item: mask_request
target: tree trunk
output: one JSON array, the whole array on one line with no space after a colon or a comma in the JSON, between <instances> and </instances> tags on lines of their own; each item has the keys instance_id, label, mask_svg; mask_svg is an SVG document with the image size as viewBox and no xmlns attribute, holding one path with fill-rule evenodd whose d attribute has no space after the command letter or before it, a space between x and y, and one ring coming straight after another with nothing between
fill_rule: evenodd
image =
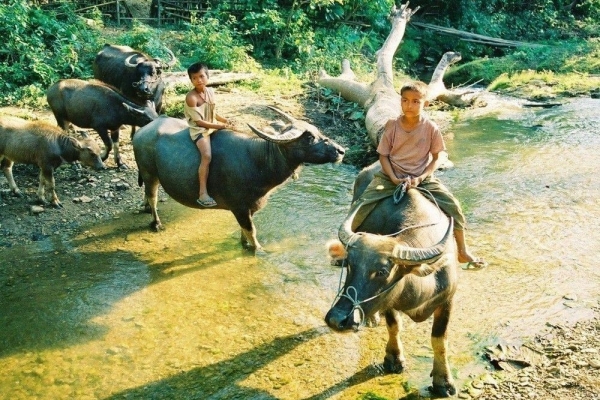
<instances>
[{"instance_id":1,"label":"tree trunk","mask_svg":"<svg viewBox=\"0 0 600 400\"><path fill-rule=\"evenodd\" d=\"M393 27L382 47L377 53L377 77L374 82L368 84L357 82L348 60L342 60L342 73L337 77L331 77L325 71L321 70L317 82L324 87L337 91L345 99L358 104L366 110L365 122L368 134L372 143L377 147L387 121L396 118L400 115L400 97L393 86L393 57L403 37L407 23L412 15L418 11L419 7L414 10L408 9L408 2L399 8L393 5L389 18ZM437 99L459 107L463 107L472 103L473 100L469 101L463 100L461 95L453 93L447 90L442 79L447 68L461 58L460 53L447 52L442 58L435 71L429 84L430 90L429 100Z\"/></svg>"}]
</instances>

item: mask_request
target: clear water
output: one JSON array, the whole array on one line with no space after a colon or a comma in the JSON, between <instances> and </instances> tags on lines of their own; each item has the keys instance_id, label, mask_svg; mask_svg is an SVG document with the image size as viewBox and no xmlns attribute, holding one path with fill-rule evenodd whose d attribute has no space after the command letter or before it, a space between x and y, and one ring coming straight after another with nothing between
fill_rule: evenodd
<instances>
[{"instance_id":1,"label":"clear water","mask_svg":"<svg viewBox=\"0 0 600 400\"><path fill-rule=\"evenodd\" d=\"M429 338L431 320L417 325L406 318L403 339L410 367L403 375L380 375L375 365L382 361L387 334L384 326L343 335L330 332L323 322L339 284L340 270L328 265L324 243L335 237L351 198L351 189L356 170L345 165L306 166L297 181L290 181L272 195L268 205L255 216L259 239L268 253L254 257L241 249L237 223L230 212L190 210L170 201L160 205L161 218L167 230L158 234L147 231L149 215L125 214L102 225L90 226L85 234L66 242L56 237L33 248L3 249L0 255L0 399L354 399L369 392L391 399L404 396L406 387L422 389L429 385L432 354ZM599 100L578 99L554 110L512 110L458 124L453 127L454 139L446 141L456 167L439 175L462 201L470 224L468 238L474 252L490 262L490 268L477 272L462 271L449 333L451 365L459 383L487 367L480 354L484 346L500 341L518 342L541 331L547 323L573 322L590 316L590 306L600 301L600 275L596 259L600 251L600 183L596 175L600 164Z\"/></svg>"}]
</instances>

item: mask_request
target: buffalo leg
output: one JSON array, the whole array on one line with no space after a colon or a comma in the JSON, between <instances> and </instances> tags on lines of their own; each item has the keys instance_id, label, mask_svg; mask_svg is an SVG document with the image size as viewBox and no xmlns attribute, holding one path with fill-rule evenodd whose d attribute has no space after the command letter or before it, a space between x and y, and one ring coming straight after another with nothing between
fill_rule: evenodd
<instances>
[{"instance_id":1,"label":"buffalo leg","mask_svg":"<svg viewBox=\"0 0 600 400\"><path fill-rule=\"evenodd\" d=\"M40 172L40 181L38 191L38 198L41 203L45 203L44 186L46 185L48 190L51 194L52 198L51 203L54 207L59 208L63 207L59 200L55 191L55 180L53 174L53 169L42 168Z\"/></svg>"},{"instance_id":2,"label":"buffalo leg","mask_svg":"<svg viewBox=\"0 0 600 400\"><path fill-rule=\"evenodd\" d=\"M386 371L394 373L401 373L404 369L406 365L406 360L402 343L400 339L400 332L402 328L402 322L400 313L395 310L389 310L385 312L385 316L389 338L386 347L386 354L383 365Z\"/></svg>"},{"instance_id":3,"label":"buffalo leg","mask_svg":"<svg viewBox=\"0 0 600 400\"><path fill-rule=\"evenodd\" d=\"M249 210L245 210L243 211L232 211L235 217L241 228L241 243L244 248L252 250L262 249L257 239L255 226L253 222L251 214Z\"/></svg>"},{"instance_id":4,"label":"buffalo leg","mask_svg":"<svg viewBox=\"0 0 600 400\"><path fill-rule=\"evenodd\" d=\"M151 229L157 232L163 229L163 227L157 212L157 206L159 181L156 177L143 176L143 180L145 189L145 203L150 207L150 211L152 215L153 220L150 225Z\"/></svg>"},{"instance_id":5,"label":"buffalo leg","mask_svg":"<svg viewBox=\"0 0 600 400\"><path fill-rule=\"evenodd\" d=\"M117 166L123 169L128 167L122 162L122 161L120 153L119 144L119 127L115 130L111 131L111 134L110 134L113 146L114 152L114 160Z\"/></svg>"},{"instance_id":6,"label":"buffalo leg","mask_svg":"<svg viewBox=\"0 0 600 400\"><path fill-rule=\"evenodd\" d=\"M437 395L447 397L454 395L456 392L447 357L447 329L451 308L451 303L447 302L437 308L434 312L431 341L434 354L433 368L432 373L433 381L432 392Z\"/></svg>"},{"instance_id":7,"label":"buffalo leg","mask_svg":"<svg viewBox=\"0 0 600 400\"><path fill-rule=\"evenodd\" d=\"M1 164L4 174L8 182L9 186L12 192L15 196L22 197L22 194L15 183L14 178L12 172L13 161L3 157Z\"/></svg>"},{"instance_id":8,"label":"buffalo leg","mask_svg":"<svg viewBox=\"0 0 600 400\"><path fill-rule=\"evenodd\" d=\"M101 157L102 161L106 161L112 148L113 144L111 138L108 133L108 130L104 129L100 129L98 133L105 146L105 147L101 155Z\"/></svg>"}]
</instances>

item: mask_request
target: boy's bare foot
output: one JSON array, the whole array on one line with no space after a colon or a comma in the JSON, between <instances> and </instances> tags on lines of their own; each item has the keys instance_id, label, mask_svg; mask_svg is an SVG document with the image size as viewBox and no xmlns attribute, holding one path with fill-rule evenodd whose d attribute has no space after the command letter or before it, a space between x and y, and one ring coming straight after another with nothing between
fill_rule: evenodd
<instances>
[{"instance_id":1,"label":"boy's bare foot","mask_svg":"<svg viewBox=\"0 0 600 400\"><path fill-rule=\"evenodd\" d=\"M458 259L459 263L464 264L461 269L468 270L479 270L487 267L488 263L483 259L478 257L474 257L470 254L459 254Z\"/></svg>"}]
</instances>

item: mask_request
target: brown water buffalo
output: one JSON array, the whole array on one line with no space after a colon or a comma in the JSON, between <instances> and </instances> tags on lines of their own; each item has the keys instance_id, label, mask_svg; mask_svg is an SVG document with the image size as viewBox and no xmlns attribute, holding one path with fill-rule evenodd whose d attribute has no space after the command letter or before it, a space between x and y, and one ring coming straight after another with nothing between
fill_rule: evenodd
<instances>
[{"instance_id":1,"label":"brown water buffalo","mask_svg":"<svg viewBox=\"0 0 600 400\"><path fill-rule=\"evenodd\" d=\"M341 161L344 154L343 148L320 133L316 127L273 108L278 113L292 122L277 134L265 132L250 126L259 138L227 130L220 130L211 135L212 158L208 180L208 191L217 203L216 208L231 210L241 227L241 240L244 247L256 250L260 248L252 218L254 213L265 205L269 192L292 176L302 163L320 164ZM153 215L152 229L159 230L162 226L156 209L158 184L175 200L188 207L203 208L196 203L199 189L198 174L200 155L189 135L189 130L184 120L162 117L140 129L133 138L134 153L145 189L146 202Z\"/></svg>"},{"instance_id":2,"label":"brown water buffalo","mask_svg":"<svg viewBox=\"0 0 600 400\"><path fill-rule=\"evenodd\" d=\"M52 196L51 204L56 207L62 207L55 191L54 170L64 162L72 163L79 160L82 164L99 169L105 168L99 155L100 150L96 143L89 137L78 140L64 134L60 128L42 121L28 121L13 117L0 117L0 161L10 188L15 195L22 196L13 178L12 167L14 163L36 164L40 169L40 182L37 194L40 202L45 203L44 189L45 185Z\"/></svg>"},{"instance_id":3,"label":"brown water buffalo","mask_svg":"<svg viewBox=\"0 0 600 400\"><path fill-rule=\"evenodd\" d=\"M141 107L126 98L112 87L96 80L88 81L76 79L63 79L52 85L47 91L47 100L59 126L66 130L71 123L81 128L91 128L97 131L105 145L101 160L106 160L114 146L114 160L118 167L125 167L122 161L119 150L119 128L123 125L143 126L159 117L152 101L148 100L145 106Z\"/></svg>"},{"instance_id":4,"label":"brown water buffalo","mask_svg":"<svg viewBox=\"0 0 600 400\"><path fill-rule=\"evenodd\" d=\"M447 358L447 328L451 311L453 298L457 285L457 272L456 251L452 233L452 221L417 189L409 189L396 205L392 196L381 200L362 222L353 231L352 224L363 199L356 200L339 230L339 241L330 243L329 250L333 259L342 259L342 265L347 268L346 278L334 305L327 313L325 319L328 326L335 331L356 330L379 312L385 316L389 335L383 366L389 372L399 373L404 369L406 360L399 334L401 326L401 311L417 322L424 321L433 315L431 341L434 354L432 375L433 379L432 391L437 395L447 397L456 393ZM359 197L377 166L363 170L355 182L355 199Z\"/></svg>"}]
</instances>

